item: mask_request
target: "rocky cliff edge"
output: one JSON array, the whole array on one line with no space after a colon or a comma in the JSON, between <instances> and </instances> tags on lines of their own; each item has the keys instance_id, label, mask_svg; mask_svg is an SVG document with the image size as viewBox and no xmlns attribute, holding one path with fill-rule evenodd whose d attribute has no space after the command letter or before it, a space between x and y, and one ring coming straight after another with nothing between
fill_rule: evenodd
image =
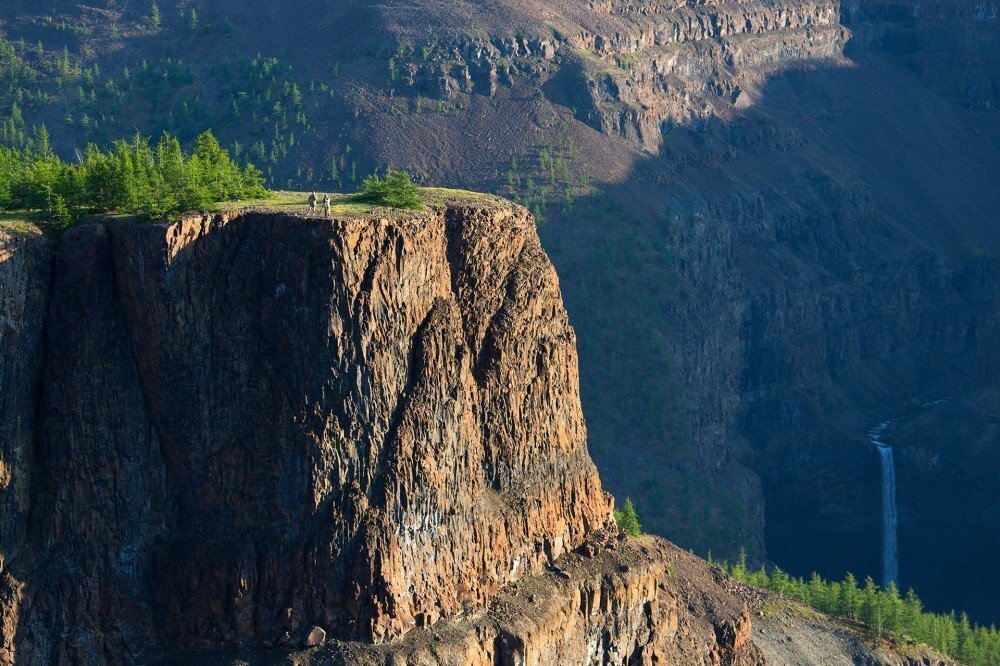
<instances>
[{"instance_id":1,"label":"rocky cliff edge","mask_svg":"<svg viewBox=\"0 0 1000 666\"><path fill-rule=\"evenodd\" d=\"M578 391L576 347L555 276L526 210L499 199L435 205L420 213L378 213L328 221L260 209L191 217L169 224L104 223L76 227L57 238L27 229L0 229L0 664L188 662L205 653L216 664L231 650L266 661L315 644L328 663L546 664L551 663L763 663L766 653L751 640L750 608L725 576L659 539L629 540L614 529L610 503L589 457Z\"/></svg>"}]
</instances>

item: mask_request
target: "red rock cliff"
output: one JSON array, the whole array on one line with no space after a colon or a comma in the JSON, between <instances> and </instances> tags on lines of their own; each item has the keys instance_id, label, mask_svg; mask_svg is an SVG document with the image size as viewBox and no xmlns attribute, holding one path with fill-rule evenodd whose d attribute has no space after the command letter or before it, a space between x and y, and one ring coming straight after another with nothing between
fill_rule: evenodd
<instances>
[{"instance_id":1,"label":"red rock cliff","mask_svg":"<svg viewBox=\"0 0 1000 666\"><path fill-rule=\"evenodd\" d=\"M170 226L89 225L65 233L52 250L51 295L44 333L40 314L49 277L45 239L12 239L0 272L4 298L3 361L4 441L0 452L3 654L27 661L136 658L149 646L273 641L315 624L338 636L381 642L485 604L503 585L538 570L610 523L610 503L586 450L586 433L579 402L575 340L562 305L557 279L524 209L495 201L482 207L452 207L406 216L326 221L263 212L189 219Z\"/></svg>"},{"instance_id":2,"label":"red rock cliff","mask_svg":"<svg viewBox=\"0 0 1000 666\"><path fill-rule=\"evenodd\" d=\"M654 537L628 539L613 528L610 503L588 454L578 391L576 347L553 271L526 210L501 200L478 198L426 210L329 221L261 211L191 218L169 225L102 224L79 227L56 238L0 229L0 664L288 664L756 664L862 655L872 663L893 663L838 628L814 622L793 632L790 625L751 627L751 608L763 598L706 563Z\"/></svg>"}]
</instances>

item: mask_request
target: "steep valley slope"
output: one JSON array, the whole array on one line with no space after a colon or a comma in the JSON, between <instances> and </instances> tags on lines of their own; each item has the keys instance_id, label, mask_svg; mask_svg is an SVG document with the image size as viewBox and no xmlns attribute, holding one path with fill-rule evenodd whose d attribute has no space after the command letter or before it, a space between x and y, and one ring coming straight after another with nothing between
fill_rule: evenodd
<instances>
[{"instance_id":1,"label":"steep valley slope","mask_svg":"<svg viewBox=\"0 0 1000 666\"><path fill-rule=\"evenodd\" d=\"M538 233L560 274L570 319L580 335L581 391L595 461L609 490L636 500L646 527L698 552L733 558L740 547L798 573L879 575L879 458L865 435L873 425L894 418L900 513L900 583L914 586L934 608L964 607L980 622L1000 620L1000 580L985 574L1000 543L996 391L1000 374L1000 119L1000 5L990 0L799 0L727 2L591 1L413 2L190 2L164 9L162 26L151 27L145 1L34 2L13 0L0 7L0 31L8 40L42 41L50 59L66 50L84 66L101 65L93 90L83 74L44 102L19 99L24 125L45 120L60 151L139 130L189 133L209 124L267 170L275 182L349 188L374 167L406 167L430 183L458 184L514 196L542 215Z\"/></svg>"}]
</instances>

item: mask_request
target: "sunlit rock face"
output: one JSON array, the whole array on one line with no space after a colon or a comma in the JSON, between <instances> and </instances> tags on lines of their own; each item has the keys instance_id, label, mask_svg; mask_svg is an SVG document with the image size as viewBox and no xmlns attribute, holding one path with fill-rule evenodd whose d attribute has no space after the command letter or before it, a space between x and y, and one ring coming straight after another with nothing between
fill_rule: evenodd
<instances>
[{"instance_id":1,"label":"sunlit rock face","mask_svg":"<svg viewBox=\"0 0 1000 666\"><path fill-rule=\"evenodd\" d=\"M4 301L4 371L5 439L2 451L4 649L20 661L110 659L170 643L189 647L280 640L283 634L319 624L336 637L384 642L444 618L483 607L502 585L535 572L609 525L611 505L588 454L578 390L575 338L567 320L556 279L525 209L495 200L478 207L447 207L419 214L330 221L257 213L188 218L170 226L88 225L68 231L57 242L39 238L6 241L2 278Z\"/></svg>"},{"instance_id":2,"label":"sunlit rock face","mask_svg":"<svg viewBox=\"0 0 1000 666\"><path fill-rule=\"evenodd\" d=\"M70 53L120 83L125 65L176 59L178 31L195 85L176 85L151 109L145 99L125 101L127 123L67 124L65 104L27 113L28 122L45 122L64 157L90 140L132 134L134 118L149 135L172 127L184 108L200 108L223 139L251 146L274 127L254 125L247 109L235 120L216 64L276 56L295 73L313 134L300 124L290 153L269 165L281 186L302 181L305 165L339 164L341 173L400 165L431 184L457 184L529 198L557 175L554 198L531 204L545 211L539 234L560 275L571 321L580 335L581 391L593 454L607 489L635 500L646 528L702 553L733 559L744 546L755 563L770 559L800 575L880 574L880 475L878 458L865 436L873 425L945 395L956 398L932 415L936 429L901 428L894 447L899 496L900 578L936 609L965 608L986 624L1000 617L1000 590L980 580L1000 542L993 479L1000 458L993 422L1000 364L999 127L996 110L1000 20L996 2L892 0L741 2L506 0L488 3L382 2L231 2L197 8L210 39L191 32L170 12L161 35L119 28L146 23L147 1L87 2L13 0L0 4L0 29L7 38ZM571 173L541 167L543 153ZM324 40L301 39L305 27ZM198 97L193 87L221 93ZM249 87L237 78L230 92Z\"/></svg>"}]
</instances>

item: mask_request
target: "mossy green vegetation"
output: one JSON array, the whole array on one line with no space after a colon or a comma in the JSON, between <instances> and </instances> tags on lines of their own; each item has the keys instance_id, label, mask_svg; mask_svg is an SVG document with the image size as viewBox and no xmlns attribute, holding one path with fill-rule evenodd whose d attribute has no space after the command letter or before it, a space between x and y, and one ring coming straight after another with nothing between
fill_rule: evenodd
<instances>
[{"instance_id":1,"label":"mossy green vegetation","mask_svg":"<svg viewBox=\"0 0 1000 666\"><path fill-rule=\"evenodd\" d=\"M737 580L798 599L831 616L863 624L871 638L902 640L907 637L930 646L942 653L972 666L995 666L1000 664L1000 632L995 626L987 627L972 624L965 613L958 615L953 611L947 614L924 612L921 600L911 587L903 596L893 582L881 588L868 576L860 586L854 574L848 573L842 581L827 581L814 572L809 580L791 576L780 568L748 570L744 551L735 564L722 563L723 567Z\"/></svg>"},{"instance_id":2,"label":"mossy green vegetation","mask_svg":"<svg viewBox=\"0 0 1000 666\"><path fill-rule=\"evenodd\" d=\"M262 174L251 165L239 166L209 131L199 135L191 152L184 152L176 138L165 133L154 147L147 139L137 135L130 141L118 140L106 153L93 144L88 147L75 163L66 162L53 153L44 133L32 149L0 148L0 210L18 210L39 211L59 227L67 227L93 213L125 213L151 219L186 210L209 209L224 201L267 197Z\"/></svg>"}]
</instances>

